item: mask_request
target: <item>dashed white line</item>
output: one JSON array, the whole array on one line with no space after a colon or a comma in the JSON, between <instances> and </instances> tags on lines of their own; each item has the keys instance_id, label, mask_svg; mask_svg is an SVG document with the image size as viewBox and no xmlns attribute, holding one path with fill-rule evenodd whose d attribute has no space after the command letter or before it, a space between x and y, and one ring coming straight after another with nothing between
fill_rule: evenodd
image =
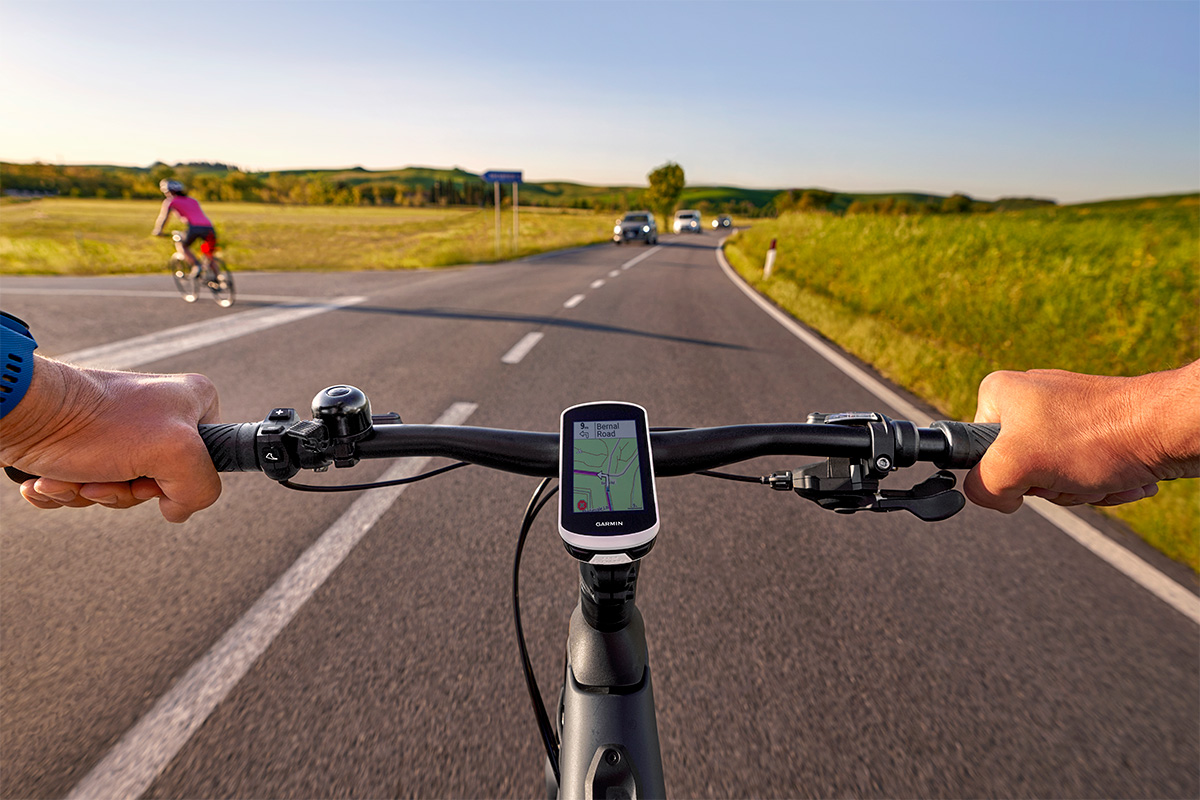
<instances>
[{"instance_id":1,"label":"dashed white line","mask_svg":"<svg viewBox=\"0 0 1200 800\"><path fill-rule=\"evenodd\" d=\"M605 279L598 279L593 281L590 285L590 289L597 289L601 287L605 284Z\"/></svg>"},{"instance_id":2,"label":"dashed white line","mask_svg":"<svg viewBox=\"0 0 1200 800\"><path fill-rule=\"evenodd\" d=\"M621 267L622 270L627 270L644 260L654 253L661 249L662 245L656 245L638 256L625 263Z\"/></svg>"},{"instance_id":3,"label":"dashed white line","mask_svg":"<svg viewBox=\"0 0 1200 800\"><path fill-rule=\"evenodd\" d=\"M543 332L532 332L527 334L512 347L501 359L503 363L510 364L516 364L520 362L544 336Z\"/></svg>"},{"instance_id":4,"label":"dashed white line","mask_svg":"<svg viewBox=\"0 0 1200 800\"><path fill-rule=\"evenodd\" d=\"M620 270L614 270L610 272L609 271L608 276L610 279L618 277L620 274Z\"/></svg>"},{"instance_id":5,"label":"dashed white line","mask_svg":"<svg viewBox=\"0 0 1200 800\"><path fill-rule=\"evenodd\" d=\"M137 798L152 784L307 601L326 580L407 487L402 485L377 489L360 497L287 571L219 641L133 726L67 796L71 800L104 797ZM387 471L379 480L387 481L414 476L424 469L429 458L404 460ZM434 424L461 425L478 407L472 403L453 403Z\"/></svg>"},{"instance_id":6,"label":"dashed white line","mask_svg":"<svg viewBox=\"0 0 1200 800\"><path fill-rule=\"evenodd\" d=\"M564 304L564 308L573 308L579 305L585 298L585 294L576 294L567 300Z\"/></svg>"}]
</instances>

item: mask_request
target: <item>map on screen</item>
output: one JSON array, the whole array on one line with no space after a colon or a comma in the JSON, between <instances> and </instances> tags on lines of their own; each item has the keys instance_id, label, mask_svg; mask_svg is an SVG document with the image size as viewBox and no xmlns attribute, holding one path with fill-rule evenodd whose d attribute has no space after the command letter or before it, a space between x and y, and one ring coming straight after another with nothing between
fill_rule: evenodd
<instances>
[{"instance_id":1,"label":"map on screen","mask_svg":"<svg viewBox=\"0 0 1200 800\"><path fill-rule=\"evenodd\" d=\"M640 461L635 423L631 420L589 421L576 423L573 434L573 501L576 512L640 511L644 509L640 471Z\"/></svg>"}]
</instances>

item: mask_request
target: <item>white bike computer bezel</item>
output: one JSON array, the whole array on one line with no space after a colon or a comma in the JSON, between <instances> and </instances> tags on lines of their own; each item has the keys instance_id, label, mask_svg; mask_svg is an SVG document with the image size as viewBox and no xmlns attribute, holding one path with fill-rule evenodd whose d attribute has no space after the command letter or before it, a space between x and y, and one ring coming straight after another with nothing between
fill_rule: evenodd
<instances>
[{"instance_id":1,"label":"white bike computer bezel","mask_svg":"<svg viewBox=\"0 0 1200 800\"><path fill-rule=\"evenodd\" d=\"M564 410L560 417L560 471L558 526L561 538L573 555L601 555L648 551L648 546L655 538L659 528L658 505L646 411L638 404L615 401L602 401L576 405ZM637 442L643 509L636 511L604 511L576 512L574 508L574 425L589 421L617 422L630 421L634 423Z\"/></svg>"}]
</instances>

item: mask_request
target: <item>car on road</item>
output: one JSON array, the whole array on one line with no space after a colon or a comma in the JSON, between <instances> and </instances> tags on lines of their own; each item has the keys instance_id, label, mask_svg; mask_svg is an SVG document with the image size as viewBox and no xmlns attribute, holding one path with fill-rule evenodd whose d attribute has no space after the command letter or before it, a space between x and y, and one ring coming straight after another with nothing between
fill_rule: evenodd
<instances>
[{"instance_id":1,"label":"car on road","mask_svg":"<svg viewBox=\"0 0 1200 800\"><path fill-rule=\"evenodd\" d=\"M730 215L720 215L713 219L711 224L714 229L729 228L732 226L732 221Z\"/></svg>"},{"instance_id":2,"label":"car on road","mask_svg":"<svg viewBox=\"0 0 1200 800\"><path fill-rule=\"evenodd\" d=\"M619 245L626 242L643 241L648 245L658 244L658 232L654 215L648 211L631 211L618 221L613 230L613 242Z\"/></svg>"},{"instance_id":3,"label":"car on road","mask_svg":"<svg viewBox=\"0 0 1200 800\"><path fill-rule=\"evenodd\" d=\"M674 214L673 229L675 233L687 232L696 233L702 233L700 212L695 210L680 210Z\"/></svg>"}]
</instances>

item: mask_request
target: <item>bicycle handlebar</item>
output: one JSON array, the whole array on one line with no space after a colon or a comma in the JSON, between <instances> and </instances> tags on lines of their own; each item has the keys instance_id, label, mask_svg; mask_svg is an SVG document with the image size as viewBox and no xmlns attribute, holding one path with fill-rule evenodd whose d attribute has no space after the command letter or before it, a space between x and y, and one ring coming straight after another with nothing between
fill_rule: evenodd
<instances>
[{"instance_id":1,"label":"bicycle handlebar","mask_svg":"<svg viewBox=\"0 0 1200 800\"><path fill-rule=\"evenodd\" d=\"M200 425L200 431L219 472L263 471L279 479L293 475L301 468L321 468L333 463L347 467L361 459L427 456L452 458L492 469L533 476L552 476L558 473L558 434L460 426L419 425L390 422L372 424L357 440L338 440L318 421L297 422L278 408L264 422ZM999 425L940 421L926 428L876 415L855 415L852 422L784 423L651 431L654 473L660 477L689 474L763 456L813 456L871 460L882 473L922 461L952 470L974 467L999 432Z\"/></svg>"},{"instance_id":2,"label":"bicycle handlebar","mask_svg":"<svg viewBox=\"0 0 1200 800\"><path fill-rule=\"evenodd\" d=\"M806 423L740 425L691 429L651 430L654 475L662 477L697 473L763 456L823 456L827 460L762 477L757 481L778 490L791 490L827 509L840 512L908 510L927 522L944 519L959 511L966 501L954 489L956 480L946 469L967 469L977 464L1000 431L1000 425L939 421L927 428L874 413L853 414L811 414ZM330 466L349 467L366 458L444 457L507 472L542 477L556 476L559 468L559 434L471 427L403 424L397 415L372 416L366 395L352 386L331 386L313 400L314 419L300 420L293 408L275 408L263 421L199 425L199 432L218 472L263 472L276 481L288 481L302 469L325 470ZM908 490L879 489L879 481L895 470L920 462L929 462L944 470ZM5 470L18 483L33 478L10 467Z\"/></svg>"}]
</instances>

